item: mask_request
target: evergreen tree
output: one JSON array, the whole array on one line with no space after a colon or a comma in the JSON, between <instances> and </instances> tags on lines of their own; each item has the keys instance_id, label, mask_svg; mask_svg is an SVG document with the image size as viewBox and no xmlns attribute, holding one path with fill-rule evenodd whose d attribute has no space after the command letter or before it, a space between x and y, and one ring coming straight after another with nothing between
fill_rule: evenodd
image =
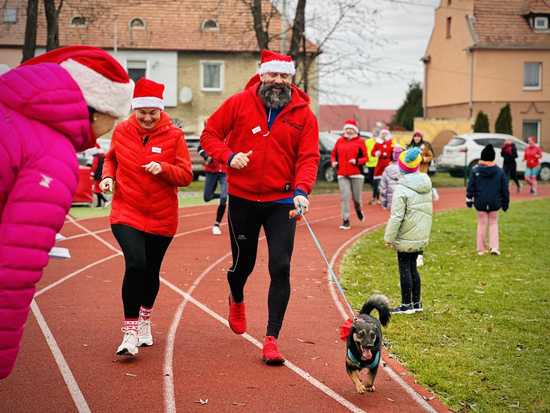
<instances>
[{"instance_id":1,"label":"evergreen tree","mask_svg":"<svg viewBox=\"0 0 550 413\"><path fill-rule=\"evenodd\" d=\"M395 114L391 123L393 125L398 125L412 132L414 125L414 117L423 117L422 93L422 89L419 82L411 82L404 101Z\"/></svg>"},{"instance_id":2,"label":"evergreen tree","mask_svg":"<svg viewBox=\"0 0 550 413\"><path fill-rule=\"evenodd\" d=\"M483 133L488 133L490 132L489 127L489 122L488 115L483 112L484 111L479 111L477 116L475 122L473 129L474 132Z\"/></svg>"},{"instance_id":3,"label":"evergreen tree","mask_svg":"<svg viewBox=\"0 0 550 413\"><path fill-rule=\"evenodd\" d=\"M495 126L495 133L500 133L512 135L512 118L511 113L510 104L506 104L501 110L496 121Z\"/></svg>"}]
</instances>

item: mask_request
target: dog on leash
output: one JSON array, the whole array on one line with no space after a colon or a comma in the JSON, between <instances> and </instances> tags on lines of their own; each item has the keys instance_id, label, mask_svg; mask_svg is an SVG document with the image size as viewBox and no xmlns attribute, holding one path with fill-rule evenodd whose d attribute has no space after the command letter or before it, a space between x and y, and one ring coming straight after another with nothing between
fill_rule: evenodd
<instances>
[{"instance_id":1,"label":"dog on leash","mask_svg":"<svg viewBox=\"0 0 550 413\"><path fill-rule=\"evenodd\" d=\"M368 298L361 310L354 320L348 320L341 329L341 338L346 340L346 371L354 384L357 392L362 394L366 391L373 392L375 389L374 383L380 362L382 342L383 338L381 326L387 326L391 317L389 301L384 295L376 294ZM368 373L366 384L360 379L360 371L367 368ZM379 316L379 320L369 315L375 308L378 312Z\"/></svg>"}]
</instances>

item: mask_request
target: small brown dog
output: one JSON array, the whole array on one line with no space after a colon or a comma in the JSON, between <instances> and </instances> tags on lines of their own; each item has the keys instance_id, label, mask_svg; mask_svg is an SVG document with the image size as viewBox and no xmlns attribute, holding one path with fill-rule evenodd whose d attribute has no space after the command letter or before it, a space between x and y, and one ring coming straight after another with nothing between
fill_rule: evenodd
<instances>
[{"instance_id":1,"label":"small brown dog","mask_svg":"<svg viewBox=\"0 0 550 413\"><path fill-rule=\"evenodd\" d=\"M342 328L342 338L346 340L346 370L348 374L353 382L358 393L362 394L366 391L372 392L375 390L374 383L381 357L381 350L383 337L381 326L387 326L391 317L389 302L386 296L379 294L374 294L365 303L357 316L352 322L349 319L347 329L345 324ZM362 381L359 374L362 369L368 369L368 374L365 386ZM373 309L378 310L380 320L373 317L370 314Z\"/></svg>"}]
</instances>

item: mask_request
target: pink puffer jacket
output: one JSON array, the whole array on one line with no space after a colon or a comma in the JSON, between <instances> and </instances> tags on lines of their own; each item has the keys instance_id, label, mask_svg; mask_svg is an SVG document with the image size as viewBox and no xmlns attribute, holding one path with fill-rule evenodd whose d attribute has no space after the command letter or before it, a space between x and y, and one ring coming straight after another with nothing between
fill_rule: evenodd
<instances>
[{"instance_id":1,"label":"pink puffer jacket","mask_svg":"<svg viewBox=\"0 0 550 413\"><path fill-rule=\"evenodd\" d=\"M75 153L90 146L91 134L88 110L80 89L67 72L56 64L39 64L14 69L0 76L0 379L7 377L13 368L36 284L40 279L44 268L48 262L48 253L55 241L55 235L61 228L72 201L78 178L78 166Z\"/></svg>"}]
</instances>

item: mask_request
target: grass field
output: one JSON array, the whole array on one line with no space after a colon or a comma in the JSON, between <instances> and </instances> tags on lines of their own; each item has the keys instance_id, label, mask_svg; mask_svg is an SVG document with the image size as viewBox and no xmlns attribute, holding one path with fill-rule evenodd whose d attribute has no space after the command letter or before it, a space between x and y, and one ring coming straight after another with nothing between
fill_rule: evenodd
<instances>
[{"instance_id":1,"label":"grass field","mask_svg":"<svg viewBox=\"0 0 550 413\"><path fill-rule=\"evenodd\" d=\"M500 213L501 245L502 256L477 256L475 246L476 219L474 211L467 209L437 214L434 219L431 243L425 252L425 266L420 269L425 312L412 315L395 315L385 333L390 352L412 372L420 383L431 389L456 412L550 412L550 278L548 274L550 259L547 250L550 244L550 199L513 203L508 213ZM386 294L394 306L400 303L400 292L396 253L383 247L383 228L365 236L348 251L342 263L343 284L354 307L358 308L369 295L375 292Z\"/></svg>"}]
</instances>

